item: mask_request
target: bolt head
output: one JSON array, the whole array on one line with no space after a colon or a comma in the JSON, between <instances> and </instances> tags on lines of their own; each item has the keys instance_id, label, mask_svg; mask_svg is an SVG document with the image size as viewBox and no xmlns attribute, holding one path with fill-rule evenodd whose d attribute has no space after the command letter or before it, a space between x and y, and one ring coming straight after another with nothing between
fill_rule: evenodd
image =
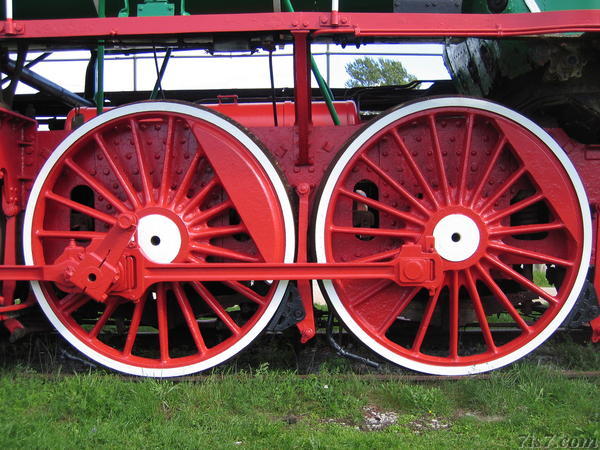
<instances>
[{"instance_id":1,"label":"bolt head","mask_svg":"<svg viewBox=\"0 0 600 450\"><path fill-rule=\"evenodd\" d=\"M120 214L117 219L117 226L123 230L128 230L130 229L137 224L137 220L135 216L131 214Z\"/></svg>"}]
</instances>

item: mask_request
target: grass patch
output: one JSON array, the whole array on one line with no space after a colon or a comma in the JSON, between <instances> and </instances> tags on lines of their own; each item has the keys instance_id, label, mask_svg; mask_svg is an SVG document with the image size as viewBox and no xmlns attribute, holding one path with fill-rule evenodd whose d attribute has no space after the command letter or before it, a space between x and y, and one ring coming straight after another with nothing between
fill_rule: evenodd
<instances>
[{"instance_id":1,"label":"grass patch","mask_svg":"<svg viewBox=\"0 0 600 450\"><path fill-rule=\"evenodd\" d=\"M557 369L600 371L600 353L597 345L583 345L556 335L520 362L490 375L489 379L464 378L457 381L422 383L361 378L353 374L367 372L404 374L408 372L386 363L376 370L346 359L336 357L320 336L303 347L297 344L297 336L291 335L262 336L252 347L198 382L138 379L127 379L101 369L91 369L64 356L75 352L50 336L1 347L3 357L0 361L0 446L8 448L152 447L232 448L240 446L248 448L453 448L538 446L531 439L563 438L600 440L599 379L566 379ZM347 349L360 353L364 351L345 336L338 336ZM394 419L381 428L372 426L380 418ZM56 375L75 370L81 373L64 377Z\"/></svg>"},{"instance_id":2,"label":"grass patch","mask_svg":"<svg viewBox=\"0 0 600 450\"><path fill-rule=\"evenodd\" d=\"M598 380L566 379L556 370L530 363L521 363L492 375L490 379L465 379L428 384L376 380L325 371L319 374L300 377L293 372L270 369L266 364L253 371L208 376L200 382L175 382L160 380L131 380L110 374L95 373L58 377L29 374L23 375L15 370L4 370L0 376L0 409L3 419L0 423L0 444L4 447L57 447L64 448L97 447L161 448L165 447L226 448L241 446L248 448L358 448L516 447L526 435L543 437L549 434L600 440L600 415L598 407ZM395 423L380 431L364 431L365 412L379 411L393 412Z\"/></svg>"},{"instance_id":3,"label":"grass patch","mask_svg":"<svg viewBox=\"0 0 600 450\"><path fill-rule=\"evenodd\" d=\"M544 272L535 270L534 272L533 270L533 280L535 284L541 287L552 287L552 286L547 279L546 276Z\"/></svg>"}]
</instances>

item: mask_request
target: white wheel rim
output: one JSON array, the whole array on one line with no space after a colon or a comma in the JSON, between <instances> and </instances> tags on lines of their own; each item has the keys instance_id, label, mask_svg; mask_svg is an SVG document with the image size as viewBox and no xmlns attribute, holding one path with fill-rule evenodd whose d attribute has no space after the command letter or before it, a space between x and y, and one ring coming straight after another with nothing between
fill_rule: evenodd
<instances>
[{"instance_id":1,"label":"white wheel rim","mask_svg":"<svg viewBox=\"0 0 600 450\"><path fill-rule=\"evenodd\" d=\"M528 343L511 353L492 361L476 364L459 366L436 365L419 362L393 352L380 343L362 329L344 306L331 279L322 282L325 293L343 322L356 337L378 354L392 362L416 371L439 375L469 375L493 370L507 365L528 354L544 342L562 323L573 307L583 286L587 275L591 253L592 228L589 204L585 190L575 168L565 153L555 140L544 130L529 119L514 111L500 105L484 100L462 97L443 97L416 102L397 109L370 124L349 144L333 167L324 185L318 202L315 224L315 245L317 262L323 263L327 262L325 248L326 220L327 210L337 183L346 166L352 158L372 136L394 122L407 116L427 110L451 107L472 108L494 113L520 124L534 134L552 151L567 173L578 198L583 221L583 241L581 262L573 288L560 311L546 327Z\"/></svg>"},{"instance_id":2,"label":"white wheel rim","mask_svg":"<svg viewBox=\"0 0 600 450\"><path fill-rule=\"evenodd\" d=\"M227 132L245 146L266 172L274 187L282 210L286 238L285 242L284 263L293 263L295 248L295 229L293 213L285 187L277 171L263 150L239 127L212 111L181 103L157 102L144 102L113 109L87 122L72 133L58 146L43 166L32 188L25 212L23 231L23 250L26 265L34 265L31 234L35 207L44 184L52 169L66 151L81 138L107 122L130 114L148 112L167 112L180 114L207 121ZM266 327L279 307L287 288L289 280L279 282L272 299L262 316L251 330L237 342L222 352L206 360L186 366L161 369L140 367L114 360L90 348L73 334L59 319L50 305L39 282L32 281L31 286L40 306L52 324L67 341L85 355L103 365L118 371L134 375L157 378L182 376L208 369L225 361L241 351L255 339Z\"/></svg>"}]
</instances>

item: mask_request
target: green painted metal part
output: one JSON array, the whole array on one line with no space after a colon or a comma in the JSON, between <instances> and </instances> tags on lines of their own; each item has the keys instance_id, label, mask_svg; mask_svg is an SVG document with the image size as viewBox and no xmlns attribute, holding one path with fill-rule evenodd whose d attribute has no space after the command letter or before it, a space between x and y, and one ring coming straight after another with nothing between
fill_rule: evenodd
<instances>
[{"instance_id":1,"label":"green painted metal part","mask_svg":"<svg viewBox=\"0 0 600 450\"><path fill-rule=\"evenodd\" d=\"M147 0L147 1L137 6L137 16L140 17L163 16L173 16L175 13L175 5L167 0Z\"/></svg>"}]
</instances>

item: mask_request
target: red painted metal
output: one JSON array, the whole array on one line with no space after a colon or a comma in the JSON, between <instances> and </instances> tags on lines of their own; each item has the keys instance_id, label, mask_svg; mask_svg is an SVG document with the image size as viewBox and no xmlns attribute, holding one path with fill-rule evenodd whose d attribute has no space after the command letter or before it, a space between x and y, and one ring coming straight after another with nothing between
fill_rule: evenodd
<instances>
[{"instance_id":1,"label":"red painted metal","mask_svg":"<svg viewBox=\"0 0 600 450\"><path fill-rule=\"evenodd\" d=\"M575 32L596 32L600 30L600 11L595 10L545 12L534 14L437 14L341 13L339 26L330 24L328 18L321 13L302 12L290 13L222 14L166 17L92 18L85 19L17 21L14 27L20 34L9 34L5 23L0 32L4 39L16 42L20 40L67 40L71 43L102 39L117 43L128 38L146 36L153 39L175 35L184 38L203 34L218 33L305 30L322 34L344 33L359 36L415 37L444 37L448 36L499 37L521 36Z\"/></svg>"},{"instance_id":2,"label":"red painted metal","mask_svg":"<svg viewBox=\"0 0 600 450\"><path fill-rule=\"evenodd\" d=\"M600 293L600 251L597 250L600 248L600 204L595 203L596 228L595 245L594 276L593 282L596 294ZM591 339L593 343L600 343L600 317L597 317L589 323L592 329L592 335ZM597 298L600 305L600 297Z\"/></svg>"},{"instance_id":3,"label":"red painted metal","mask_svg":"<svg viewBox=\"0 0 600 450\"><path fill-rule=\"evenodd\" d=\"M439 261L437 255L429 249L425 249L419 245L407 245L401 254L391 262L371 263L296 263L292 264L280 263L266 263L258 262L250 264L236 263L214 263L202 265L177 263L165 264L158 264L147 261L139 251L124 251L124 258L136 259L135 267L137 279L130 278L125 284L116 284L117 290L107 291L134 298L118 288L143 291L149 286L160 281L179 282L201 279L205 281L226 281L234 278L241 281L262 280L281 280L294 279L303 280L326 279L356 279L367 280L377 278L387 279L403 286L423 285L434 290L440 281ZM76 257L66 265L57 264L26 266L0 266L0 273L3 278L26 281L30 280L62 282L69 271L90 267ZM414 266L408 272L404 270L404 265L417 262L420 270L415 275ZM127 267L122 266L119 273L126 275ZM94 254L93 249L82 254ZM111 279L109 275L99 273L99 277L107 276ZM79 288L76 292L81 292L84 288Z\"/></svg>"},{"instance_id":4,"label":"red painted metal","mask_svg":"<svg viewBox=\"0 0 600 450\"><path fill-rule=\"evenodd\" d=\"M27 197L27 191L38 167L34 154L34 131L37 123L31 119L0 107L0 178L2 182L1 196L3 219L3 226L0 230L0 245L2 245L2 264L13 265L17 263L17 242L18 238L17 221L17 215L22 209ZM0 320L11 318L4 313L14 311L15 294L16 284L14 280L4 278L2 282L0 301ZM22 309L21 305L16 309Z\"/></svg>"},{"instance_id":5,"label":"red painted metal","mask_svg":"<svg viewBox=\"0 0 600 450\"><path fill-rule=\"evenodd\" d=\"M214 110L231 118L246 127L274 127L272 103L236 103L205 104L201 106ZM334 104L342 125L357 125L360 121L356 105L353 101L336 101ZM293 127L296 122L295 102L277 102L278 125L282 127ZM333 122L325 102L313 102L311 115L314 127L332 126ZM67 115L65 129L72 131L73 119L79 114L84 123L97 116L97 108L83 108L72 109ZM105 112L113 108L104 108Z\"/></svg>"},{"instance_id":6,"label":"red painted metal","mask_svg":"<svg viewBox=\"0 0 600 450\"><path fill-rule=\"evenodd\" d=\"M516 351L544 330L561 309L571 291L581 261L582 219L574 189L556 158L544 143L519 124L490 112L459 107L430 109L407 116L384 127L365 142L345 166L338 180L327 211L325 249L328 261L375 262L392 258L409 243L416 243L433 234L442 219L457 215L468 218L477 227L480 238L474 252L456 260L441 259L445 277L440 289L424 293L418 288L403 287L381 279L360 283L335 279L334 284L344 308L365 333L388 350L417 362L445 366L462 366L490 362ZM516 270L515 264L553 264L565 270L563 282L557 295L546 292ZM537 319L522 317L510 295L512 282L531 294L529 301L540 296L549 308ZM481 328L484 351L479 354L462 354L459 345L459 330L472 321ZM523 332L508 342L495 342L492 331L494 324L487 317L500 312ZM446 334L447 349L441 351L439 338L434 351L424 346L434 321L447 323ZM549 211L548 221L513 224L511 218L541 204ZM393 330L401 316L418 324L418 328L402 327L410 336L407 341L394 337ZM363 211L365 206L377 218L369 225L356 225L353 211ZM369 192L368 183L379 189ZM368 192L368 196L358 193L358 188Z\"/></svg>"},{"instance_id":7,"label":"red painted metal","mask_svg":"<svg viewBox=\"0 0 600 450\"><path fill-rule=\"evenodd\" d=\"M66 132L35 132L35 121L0 108L0 174L3 180L2 204L5 220L0 321L31 304L13 304L17 280L40 280L43 293L64 327L95 352L125 364L147 368L188 366L223 353L253 329L277 290L278 280L296 279L307 315L298 325L304 343L315 334L310 280L333 279L349 311L369 334L391 350L418 361L454 365L491 361L525 346L557 314L572 285L580 255L579 209L565 174L541 142L517 124L493 115L464 109L429 112L387 127L367 142L350 164L337 188L328 216L327 264L310 263L307 240L315 200L311 195L323 183L323 173L358 128L358 115L353 102L335 104L343 125L334 128L325 104L311 102L309 43L323 36L347 34L349 38L443 38L450 36L502 38L516 36L600 31L600 11L565 11L534 14L475 15L437 14L283 13L24 21L6 21L0 31L0 43L12 48L21 42L45 47L59 42L70 48L95 45L99 38L114 46L154 45L177 35L183 45L193 45L198 35L275 31L294 40L295 101L276 105L280 127L274 127L271 104L231 104L207 105L252 129L298 195L296 264L282 264L285 236L279 200L267 174L242 144L207 122L196 122L173 115L138 115L103 126L76 142L52 169L36 206L33 241L36 266L17 266L18 219L41 165L70 130L72 116L78 112L88 121L96 112L82 108L69 114ZM470 218L479 230L482 242L470 258L450 263L431 250L433 229L442 218L455 214ZM175 224L181 235L181 251L170 264L151 263L136 246L136 223L151 215L162 215ZM600 188L597 179L600 162L593 149L570 140L562 130L549 130L566 150L585 183L591 202L600 202ZM564 267L566 275L557 295L546 294L513 267L517 264L549 263ZM549 309L534 322L524 320L510 299L511 283L546 300ZM523 333L507 343L495 343L487 316L503 310ZM469 318L482 329L482 355L460 355L458 332ZM442 316L446 323L447 357L424 353L429 328ZM544 203L555 220L548 223L511 224L508 218L539 202ZM388 332L398 316L420 317L408 346L392 340ZM125 340L119 345L104 342L99 337L113 316L130 322ZM196 317L208 311L229 335L217 343L208 343ZM152 356L136 353L139 327L150 321L158 333ZM195 349L181 357L173 355L173 329L183 325ZM355 226L353 213L377 212L376 227ZM241 324L229 308L239 306L240 296L254 306L254 310L240 312ZM70 195L81 185L90 188L92 204ZM591 323L595 341L600 341L600 318ZM378 188L377 195L362 192L366 180ZM22 325L11 318L7 328L17 330ZM84 318L96 320L92 329L83 326ZM600 290L600 275L597 269L593 285ZM177 304L179 321L173 318L172 306ZM593 261L599 268L600 256L596 250ZM414 144L429 151L411 151Z\"/></svg>"},{"instance_id":8,"label":"red painted metal","mask_svg":"<svg viewBox=\"0 0 600 450\"><path fill-rule=\"evenodd\" d=\"M94 246L81 254L77 251L80 261L68 265L65 274L65 281L75 287L75 291L87 295L96 300L102 302L106 301L109 290L112 286L126 277L124 270L120 270L119 265L123 252L132 240L136 228L137 218L134 214L124 213L118 216L114 225L102 240L98 242L98 246ZM69 288L66 292L73 292Z\"/></svg>"},{"instance_id":9,"label":"red painted metal","mask_svg":"<svg viewBox=\"0 0 600 450\"><path fill-rule=\"evenodd\" d=\"M209 360L235 345L252 331L267 309L279 283L249 283L235 278L235 270L226 277L217 276L221 287L216 290L195 273L180 281L150 272L146 278L138 224L148 217L159 216L176 226L181 236L181 247L169 268L208 267L215 263L232 261L277 263L282 261L285 249L282 210L266 173L243 144L226 131L205 120L160 110L132 113L98 125L92 132L73 143L50 169L37 201L33 218L32 243L34 262L45 267L25 268L33 279L54 280L40 283L45 300L64 328L89 349L119 363L151 368L183 368ZM200 309L213 315L229 334L209 343L194 317ZM169 340L170 331L180 319L195 348L184 356L174 355ZM119 317L130 322L127 340L116 343L106 343L99 337L112 317ZM143 340L136 331L153 316L158 336L157 354L138 352ZM241 322L237 323L226 309L239 303L242 299L253 305ZM95 324L91 330L85 327L80 315L81 310L94 310ZM85 186L82 197L73 197L73 193ZM253 198L239 199L242 191L251 194ZM240 129L231 124L232 129L251 139ZM179 305L176 313L172 309L173 301ZM238 176L232 180L226 172Z\"/></svg>"},{"instance_id":10,"label":"red painted metal","mask_svg":"<svg viewBox=\"0 0 600 450\"><path fill-rule=\"evenodd\" d=\"M312 125L311 90L310 47L308 42L309 34L307 31L298 31L293 33L294 37L294 75L295 97L296 123L298 142L298 158L296 164L299 166L310 165L313 163L309 147L310 127Z\"/></svg>"},{"instance_id":11,"label":"red painted metal","mask_svg":"<svg viewBox=\"0 0 600 450\"><path fill-rule=\"evenodd\" d=\"M273 234L273 230L278 230L284 228L283 219L278 207L278 199L274 188L264 179L256 176L261 170L259 163L244 154L248 152L238 141L221 130L208 126L204 122L192 125L192 131L206 158L216 173L225 192L244 225L245 231L252 239L264 261L276 261L282 257L282 250L285 246L283 234Z\"/></svg>"},{"instance_id":12,"label":"red painted metal","mask_svg":"<svg viewBox=\"0 0 600 450\"><path fill-rule=\"evenodd\" d=\"M308 259L307 251L308 247L309 219L310 198L311 190L310 186L306 183L302 183L296 187L296 192L298 196L298 251L296 257L297 263L306 263ZM312 282L315 278L313 277L309 280L297 280L298 289L303 305L306 314L304 319L296 324L301 336L301 342L306 343L316 335L316 326L314 318L313 293Z\"/></svg>"}]
</instances>

